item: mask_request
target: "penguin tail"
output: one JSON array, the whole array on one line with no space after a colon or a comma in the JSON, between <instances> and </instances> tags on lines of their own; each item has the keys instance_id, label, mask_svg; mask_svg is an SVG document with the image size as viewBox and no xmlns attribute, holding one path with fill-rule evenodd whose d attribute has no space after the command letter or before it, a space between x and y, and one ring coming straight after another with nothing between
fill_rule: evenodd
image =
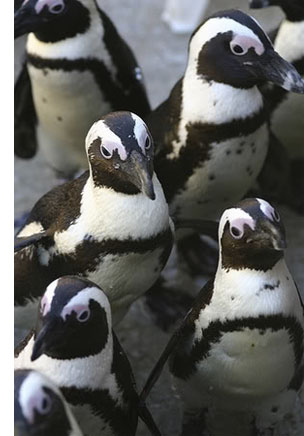
<instances>
[{"instance_id":1,"label":"penguin tail","mask_svg":"<svg viewBox=\"0 0 304 436\"><path fill-rule=\"evenodd\" d=\"M144 422L151 434L151 435L156 436L161 436L161 433L156 424L153 417L144 402L140 402L139 407L139 416L143 422Z\"/></svg>"}]
</instances>

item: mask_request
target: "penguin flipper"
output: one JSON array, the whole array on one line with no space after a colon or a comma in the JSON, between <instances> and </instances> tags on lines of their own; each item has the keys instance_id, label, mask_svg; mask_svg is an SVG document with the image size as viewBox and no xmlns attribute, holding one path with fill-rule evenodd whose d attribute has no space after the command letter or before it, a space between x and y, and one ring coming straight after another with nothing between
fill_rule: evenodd
<instances>
[{"instance_id":1,"label":"penguin flipper","mask_svg":"<svg viewBox=\"0 0 304 436\"><path fill-rule=\"evenodd\" d=\"M161 436L161 433L158 428L154 420L154 419L146 405L147 404L140 404L139 407L139 415L141 419L145 424L153 436Z\"/></svg>"},{"instance_id":2,"label":"penguin flipper","mask_svg":"<svg viewBox=\"0 0 304 436\"><path fill-rule=\"evenodd\" d=\"M30 79L26 65L25 62L15 85L14 96L14 104L15 108L14 121L14 128L15 136L14 140L15 144L15 155L26 160L36 155L37 146L36 131L37 117L34 104Z\"/></svg>"},{"instance_id":3,"label":"penguin flipper","mask_svg":"<svg viewBox=\"0 0 304 436\"><path fill-rule=\"evenodd\" d=\"M14 250L15 253L26 247L33 245L38 242L39 242L46 237L49 237L49 233L48 231L44 231L24 237L18 237L18 235L15 239Z\"/></svg>"},{"instance_id":4,"label":"penguin flipper","mask_svg":"<svg viewBox=\"0 0 304 436\"><path fill-rule=\"evenodd\" d=\"M185 332L188 330L192 330L192 326L194 321L198 316L202 309L209 304L213 293L213 278L206 283L197 296L192 307L188 312L182 321L178 329L174 332L160 357L149 376L140 395L140 405L144 404L147 397L160 376L164 366L170 356L184 337Z\"/></svg>"},{"instance_id":5,"label":"penguin flipper","mask_svg":"<svg viewBox=\"0 0 304 436\"><path fill-rule=\"evenodd\" d=\"M104 33L103 40L111 55L113 61L117 68L116 79L125 96L127 107L118 106L113 109L117 110L129 110L142 117L146 116L151 111L151 107L148 98L142 77L142 73L140 68L132 51L126 42L122 39L110 18L103 11L96 2L99 14L102 21L105 32Z\"/></svg>"}]
</instances>

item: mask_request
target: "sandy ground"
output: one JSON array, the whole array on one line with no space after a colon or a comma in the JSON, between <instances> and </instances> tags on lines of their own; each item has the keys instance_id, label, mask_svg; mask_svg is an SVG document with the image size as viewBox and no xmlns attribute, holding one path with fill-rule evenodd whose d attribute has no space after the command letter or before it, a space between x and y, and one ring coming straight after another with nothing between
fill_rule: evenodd
<instances>
[{"instance_id":1,"label":"sandy ground","mask_svg":"<svg viewBox=\"0 0 304 436\"><path fill-rule=\"evenodd\" d=\"M163 4L163 0L113 0L109 1L103 0L101 4L116 24L120 32L132 47L143 70L151 103L154 107L166 98L172 86L183 73L185 68L189 35L178 35L171 33L167 26L160 20ZM143 307L142 301L138 301L133 306L128 315L120 325L117 332L133 366L139 388L141 388L150 371L168 340L168 336L155 327L151 325L150 319ZM15 159L15 216L19 217L21 213L31 208L40 197L57 183L51 171L46 165L40 153L30 161ZM181 407L177 395L173 389L166 370L150 396L149 403L156 420L165 436L177 435L180 427ZM288 265L304 297L304 219L297 216L287 209L281 209L280 212L284 219L287 231L289 245L286 254ZM266 29L272 29L282 16L275 7L261 12L252 14L257 17ZM221 9L231 7L240 7L247 12L247 0L211 0L208 13ZM19 70L20 60L22 56L24 42L22 39L16 42L16 59L15 63L16 75ZM280 436L286 436L291 434L299 436L304 434L304 423L296 425L296 429L292 433L286 428L281 431ZM140 424L137 435L143 436L148 433Z\"/></svg>"}]
</instances>

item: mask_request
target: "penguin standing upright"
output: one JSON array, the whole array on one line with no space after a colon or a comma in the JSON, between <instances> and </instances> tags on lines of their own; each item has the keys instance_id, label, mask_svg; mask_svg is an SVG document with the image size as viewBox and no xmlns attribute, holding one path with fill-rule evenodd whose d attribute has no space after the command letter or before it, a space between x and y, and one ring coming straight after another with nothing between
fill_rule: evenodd
<instances>
[{"instance_id":1,"label":"penguin standing upright","mask_svg":"<svg viewBox=\"0 0 304 436\"><path fill-rule=\"evenodd\" d=\"M209 281L199 294L192 308L169 343L143 391L142 400L146 396L169 355L169 369L174 378L184 405L183 435L199 436L207 426L210 436L227 435L262 435L268 429L273 436L275 425L294 409L299 391L303 383L304 365L303 353L304 345L304 307L298 291L284 260L285 232L283 224L277 211L264 199L247 199L224 211L220 221L219 230L220 258L214 279ZM238 429L240 422L246 427Z\"/></svg>"},{"instance_id":2,"label":"penguin standing upright","mask_svg":"<svg viewBox=\"0 0 304 436\"><path fill-rule=\"evenodd\" d=\"M23 326L31 327L33 313L28 309L37 307L37 299L51 281L62 275L72 274L87 277L102 287L109 297L115 324L123 317L132 302L148 290L158 278L170 254L173 242L173 224L169 217L168 206L161 186L153 170L153 140L144 122L137 116L129 112L116 112L107 115L92 125L86 139L86 148L90 169L77 179L58 186L51 190L38 201L31 212L26 223L17 236L19 250L15 254L15 284L16 322L21 322Z\"/></svg>"},{"instance_id":3,"label":"penguin standing upright","mask_svg":"<svg viewBox=\"0 0 304 436\"><path fill-rule=\"evenodd\" d=\"M112 329L110 304L106 296L100 288L88 280L73 276L65 276L54 281L47 288L40 302L37 326L19 346L15 353L15 369L29 368L37 370L47 375L60 389L71 408L84 434L92 436L135 436L139 414L149 427L153 435L160 435L146 406L139 408L138 395L135 388L135 383L130 364Z\"/></svg>"},{"instance_id":4,"label":"penguin standing upright","mask_svg":"<svg viewBox=\"0 0 304 436\"><path fill-rule=\"evenodd\" d=\"M118 33L114 25L107 15L100 9L97 0L25 0L15 14L15 37L31 32L28 37L26 49L27 53L26 63L16 84L15 95L15 151L19 157L32 157L36 152L36 141L42 149L49 164L56 170L66 176L70 176L78 170L87 167L86 156L82 145L88 129L99 116L115 110L130 110L141 116L147 115L150 107L144 85L142 73L130 48Z\"/></svg>"},{"instance_id":5,"label":"penguin standing upright","mask_svg":"<svg viewBox=\"0 0 304 436\"><path fill-rule=\"evenodd\" d=\"M192 218L217 219L224 208L230 204L241 199L254 183L262 167L267 153L269 138L267 122L268 117L258 85L269 81L290 91L304 93L304 82L293 66L287 62L275 52L269 39L257 22L253 18L238 10L228 10L216 13L207 19L193 34L190 40L188 64L184 76L174 87L168 99L152 112L146 120L156 145L155 169L163 187L172 215L185 219ZM194 241L190 239L189 249L193 246Z\"/></svg>"},{"instance_id":6,"label":"penguin standing upright","mask_svg":"<svg viewBox=\"0 0 304 436\"><path fill-rule=\"evenodd\" d=\"M304 105L304 99L300 96L289 94L282 89L272 85L268 85L264 90L269 105L271 110L271 129L284 146L287 154L287 160L290 159L290 178L291 188L299 197L303 198L304 192L304 179L303 175L304 167L304 149L303 145L304 131L303 121ZM271 6L280 6L285 14L285 18L275 32L274 47L279 54L294 65L298 72L303 76L304 74L304 2L300 0L250 0L250 8L259 8ZM299 209L303 214L304 210L303 199ZM275 149L272 160L275 162ZM282 158L286 160L286 155Z\"/></svg>"},{"instance_id":7,"label":"penguin standing upright","mask_svg":"<svg viewBox=\"0 0 304 436\"><path fill-rule=\"evenodd\" d=\"M29 370L16 370L14 374L14 431L16 436L55 436L83 436L83 435L68 405L60 391L49 378L37 371Z\"/></svg>"}]
</instances>

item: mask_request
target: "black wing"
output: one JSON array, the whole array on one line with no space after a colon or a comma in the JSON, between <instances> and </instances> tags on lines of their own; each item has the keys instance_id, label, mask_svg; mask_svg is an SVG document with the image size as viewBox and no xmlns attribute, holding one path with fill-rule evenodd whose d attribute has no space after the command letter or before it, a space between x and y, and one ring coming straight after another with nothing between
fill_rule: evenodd
<instances>
[{"instance_id":1,"label":"black wing","mask_svg":"<svg viewBox=\"0 0 304 436\"><path fill-rule=\"evenodd\" d=\"M36 154L37 147L36 130L37 118L33 100L31 84L27 68L25 63L17 80L15 86L14 98L15 112L14 122L15 144L15 153L18 157L26 159L31 158Z\"/></svg>"},{"instance_id":2,"label":"black wing","mask_svg":"<svg viewBox=\"0 0 304 436\"><path fill-rule=\"evenodd\" d=\"M140 68L131 49L121 37L109 17L98 7L99 14L103 23L104 31L104 35L103 39L105 44L108 49L113 61L117 68L117 73L116 78L125 96L128 107L119 107L113 109L115 110L130 110L142 117L146 116L151 110L150 104L148 99L147 94L142 77L142 73Z\"/></svg>"},{"instance_id":3,"label":"black wing","mask_svg":"<svg viewBox=\"0 0 304 436\"><path fill-rule=\"evenodd\" d=\"M184 318L180 326L171 337L165 349L150 374L140 395L140 401L144 403L154 385L157 381L161 373L164 366L171 354L181 347L184 348L184 344L188 348L187 353L191 350L186 345L190 336L193 334L194 328L194 322L197 318L201 310L209 304L211 300L213 292L213 285L214 279L208 281L199 293L195 300L193 306Z\"/></svg>"},{"instance_id":4,"label":"black wing","mask_svg":"<svg viewBox=\"0 0 304 436\"><path fill-rule=\"evenodd\" d=\"M150 432L154 436L162 436L150 412L144 403L139 403L139 398L136 390L136 386L131 366L127 357L114 332L113 333L113 349L114 347L113 365L112 369L116 376L118 384L122 391L125 398L126 403L130 405L129 410L129 417L131 422L134 427L134 434L135 434L137 423L137 417L139 416L146 425Z\"/></svg>"}]
</instances>

